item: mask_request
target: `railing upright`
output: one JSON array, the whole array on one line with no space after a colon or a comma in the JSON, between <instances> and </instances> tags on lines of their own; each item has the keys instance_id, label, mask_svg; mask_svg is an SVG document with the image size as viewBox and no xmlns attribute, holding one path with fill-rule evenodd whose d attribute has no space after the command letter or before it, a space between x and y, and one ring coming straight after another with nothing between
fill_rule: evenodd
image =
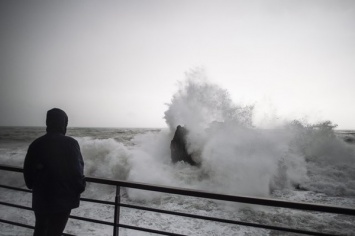
<instances>
[{"instance_id":1,"label":"railing upright","mask_svg":"<svg viewBox=\"0 0 355 236\"><path fill-rule=\"evenodd\" d=\"M119 185L116 185L116 191L115 202L114 219L113 236L119 236L119 225L118 227L120 220L120 187Z\"/></svg>"}]
</instances>

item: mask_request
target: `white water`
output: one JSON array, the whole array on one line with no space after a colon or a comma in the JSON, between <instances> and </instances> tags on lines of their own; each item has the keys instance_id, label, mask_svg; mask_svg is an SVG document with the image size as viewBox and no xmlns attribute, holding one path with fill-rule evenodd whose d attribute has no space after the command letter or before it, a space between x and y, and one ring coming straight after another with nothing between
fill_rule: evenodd
<instances>
[{"instance_id":1,"label":"white water","mask_svg":"<svg viewBox=\"0 0 355 236\"><path fill-rule=\"evenodd\" d=\"M126 131L114 138L97 138L94 134L89 137L77 137L85 160L85 171L86 175L202 190L221 193L278 198L295 201L314 202L349 207L353 207L355 203L355 145L344 142L334 133L331 123L325 122L315 125L296 122L289 122L267 130L253 127L253 107L234 105L227 91L215 85L207 83L202 74L190 73L186 82L180 84L179 90L173 97L164 116L169 129L149 132L143 131L133 135L133 139L125 139ZM354 217L323 214L224 203L185 197L135 190L126 190L122 198L126 202L161 208L237 220L241 220L328 232L338 232L349 235L355 232ZM129 209L121 209L122 223L192 235L278 235L277 232L176 217ZM194 167L184 163L172 164L170 160L170 142L177 125L183 125L189 130L188 139L188 149L200 166ZM82 235L112 235L112 228L84 223L76 221L69 221L66 232ZM3 143L1 147L1 162L21 166L26 150L26 145ZM113 217L113 209L95 204L82 203L81 207L72 212L77 215L111 221ZM114 189L105 186L89 185L83 196L111 200L114 196ZM0 206L1 214L6 214L7 218L33 225L32 213ZM1 193L1 200L10 202L14 199L24 205L30 205L30 196L11 192ZM0 235L30 235L31 231L0 224L1 230ZM24 186L21 177L8 174L1 174L1 181L16 186ZM148 235L144 233L122 229L122 235ZM308 191L296 191L296 186Z\"/></svg>"}]
</instances>

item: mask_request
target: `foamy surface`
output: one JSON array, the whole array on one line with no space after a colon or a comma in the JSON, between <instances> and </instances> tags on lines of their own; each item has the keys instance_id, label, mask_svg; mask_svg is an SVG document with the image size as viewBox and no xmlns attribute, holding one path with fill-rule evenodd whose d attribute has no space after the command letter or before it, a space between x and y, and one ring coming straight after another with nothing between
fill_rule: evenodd
<instances>
[{"instance_id":1,"label":"foamy surface","mask_svg":"<svg viewBox=\"0 0 355 236\"><path fill-rule=\"evenodd\" d=\"M162 145L169 147L169 130L153 130L145 129L124 131L117 133L113 130L109 131L116 134L115 138L97 137L91 132L90 136L85 136L86 129L74 129L79 141L85 161L85 167L86 175L109 178L121 179L217 192L234 194L264 196L262 191L253 189L254 185L261 184L256 180L261 177L257 175L254 180L248 180L255 175L240 176L240 171L233 176L231 170L226 169L230 165L237 165L238 161L233 160L213 169L222 159L212 164L195 167L182 163L174 165L170 162L169 149ZM176 195L162 194L147 191L123 190L122 202L156 208L222 218L305 229L317 231L340 233L351 235L355 230L355 218L346 216L266 207L226 203ZM352 169L341 163L326 166L325 164L315 167L315 162L304 161L305 168L315 168L307 173L313 173L298 184L311 188L306 191L299 191L292 186L275 180L267 185L268 190L267 197L302 202L309 202L346 207L353 207L355 203L353 192L354 188L348 183L354 180L350 178ZM121 208L121 223L162 230L189 235L286 235L268 230L232 225L142 211L133 209ZM0 156L2 164L21 166L30 140L1 142ZM74 210L72 214L86 217L113 222L113 207L83 202L79 208ZM112 227L73 220L70 220L65 231L77 235L112 235ZM8 207L0 206L0 211L3 218L27 224L34 225L33 212ZM83 196L113 201L115 192L113 188L90 184ZM31 206L31 194L17 192L9 190L1 190L0 200L27 206ZM1 171L1 183L24 188L24 183L21 174ZM31 230L0 223L1 231L0 235L32 235ZM150 235L150 234L121 228L121 235ZM249 162L243 160L243 168L247 168L247 163L255 165L259 163L253 160ZM260 171L268 163L261 162L262 166L250 169ZM228 175L219 174L219 167L226 171ZM274 168L274 177L278 179L278 168ZM343 184L349 184L346 190L342 189ZM335 136L335 142L343 141ZM353 147L345 143L344 148ZM257 154L262 155L262 151L258 149ZM281 175L287 178L287 172ZM257 141L258 137L254 136L253 140ZM261 137L265 134L257 133ZM99 128L96 132L101 133ZM265 184L264 180L260 183Z\"/></svg>"},{"instance_id":2,"label":"foamy surface","mask_svg":"<svg viewBox=\"0 0 355 236\"><path fill-rule=\"evenodd\" d=\"M211 192L247 196L264 197L347 207L355 207L355 148L353 131L334 131L335 127L329 120L312 124L295 120L276 123L271 127L256 126L254 107L234 104L227 91L217 86L195 78L197 74L191 74L187 81L181 85L169 104L164 116L168 129L112 129L90 128L68 128L68 135L75 137L79 142L85 163L85 175L90 176L201 190ZM228 203L128 189L124 191L123 201L146 206L243 221L297 228L334 234L354 235L355 229L354 217L339 215ZM123 208L121 212L121 223L191 235L287 235L272 231L185 218ZM13 127L0 129L0 164L22 166L28 145L34 139L46 131L43 127ZM183 125L188 130L187 141L187 148L195 162L199 163L199 167L183 163L172 164L170 157L170 143L177 125ZM70 220L66 232L81 235L112 235L112 228L100 225ZM74 210L72 214L109 221L113 220L113 209L109 206L101 206L96 204L82 203L81 207ZM33 213L0 206L0 214L7 219L33 225ZM114 189L95 185L89 185L83 196L88 197L114 200ZM7 190L0 193L0 200L31 206L30 195ZM22 175L1 171L1 183L24 188ZM0 235L31 235L31 230L0 224ZM123 229L120 235L150 235L145 233Z\"/></svg>"}]
</instances>

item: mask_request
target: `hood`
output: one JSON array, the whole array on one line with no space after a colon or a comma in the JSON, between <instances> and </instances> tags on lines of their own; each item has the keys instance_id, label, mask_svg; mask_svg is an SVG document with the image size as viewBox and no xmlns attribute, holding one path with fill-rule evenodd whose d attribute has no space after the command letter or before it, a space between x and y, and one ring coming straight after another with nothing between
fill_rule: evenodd
<instances>
[{"instance_id":1,"label":"hood","mask_svg":"<svg viewBox=\"0 0 355 236\"><path fill-rule=\"evenodd\" d=\"M62 110L57 108L50 109L47 113L46 123L47 127L46 131L48 132L52 132L64 134L65 135L68 122L68 117L66 113Z\"/></svg>"}]
</instances>

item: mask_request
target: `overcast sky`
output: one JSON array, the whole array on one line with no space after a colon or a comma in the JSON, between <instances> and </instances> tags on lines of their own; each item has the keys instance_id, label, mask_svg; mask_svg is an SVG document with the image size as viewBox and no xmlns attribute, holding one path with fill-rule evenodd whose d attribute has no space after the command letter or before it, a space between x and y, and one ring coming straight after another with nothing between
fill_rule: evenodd
<instances>
[{"instance_id":1,"label":"overcast sky","mask_svg":"<svg viewBox=\"0 0 355 236\"><path fill-rule=\"evenodd\" d=\"M290 119L304 117L314 120L330 120L341 129L355 129L355 1L299 0L261 1L247 0L243 1L231 0L149 0L103 1L8 1L0 1L0 125L44 126L46 110L57 106L68 113L71 126L116 127L165 127L164 112L173 95L178 89L177 82L185 80L185 72L197 67L203 67L210 82L228 90L235 104L253 104L263 108L266 112Z\"/></svg>"}]
</instances>

